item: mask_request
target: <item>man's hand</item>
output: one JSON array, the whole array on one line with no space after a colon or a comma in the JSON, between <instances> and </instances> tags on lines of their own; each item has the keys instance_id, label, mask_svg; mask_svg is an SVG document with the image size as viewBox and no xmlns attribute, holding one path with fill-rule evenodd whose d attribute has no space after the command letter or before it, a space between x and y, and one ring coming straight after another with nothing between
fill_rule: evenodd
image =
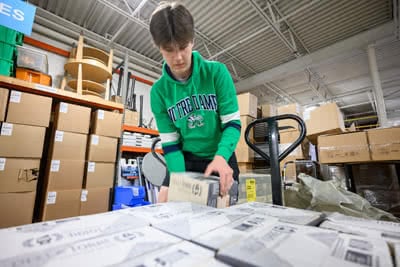
<instances>
[{"instance_id":1,"label":"man's hand","mask_svg":"<svg viewBox=\"0 0 400 267\"><path fill-rule=\"evenodd\" d=\"M223 197L227 194L233 183L233 171L226 161L222 156L216 155L213 160L207 167L205 171L204 176L209 176L214 172L218 173L220 177L220 193Z\"/></svg>"},{"instance_id":2,"label":"man's hand","mask_svg":"<svg viewBox=\"0 0 400 267\"><path fill-rule=\"evenodd\" d=\"M157 203L163 203L168 201L168 191L169 187L163 186L161 186L158 197L158 199Z\"/></svg>"}]
</instances>

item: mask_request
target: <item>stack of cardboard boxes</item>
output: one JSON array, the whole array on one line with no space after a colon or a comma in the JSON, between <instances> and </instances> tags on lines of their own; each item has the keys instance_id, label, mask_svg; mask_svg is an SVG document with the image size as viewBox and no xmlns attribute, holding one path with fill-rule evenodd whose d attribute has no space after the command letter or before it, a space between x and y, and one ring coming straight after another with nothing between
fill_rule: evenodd
<instances>
[{"instance_id":1,"label":"stack of cardboard boxes","mask_svg":"<svg viewBox=\"0 0 400 267\"><path fill-rule=\"evenodd\" d=\"M36 193L37 182L39 177L40 161L41 161L46 129L49 125L52 102L51 98L45 97L8 89L0 88L0 122L1 126L0 141L0 215L1 213L0 227L4 227L22 224L31 223L33 215Z\"/></svg>"},{"instance_id":2,"label":"stack of cardboard boxes","mask_svg":"<svg viewBox=\"0 0 400 267\"><path fill-rule=\"evenodd\" d=\"M122 118L122 114L103 110L98 110L93 113L92 120L91 134L88 143L87 164L81 199L81 205L80 214L83 215L109 211L109 204L110 188L113 187L113 180L115 168L115 164L117 157L118 139L121 135Z\"/></svg>"}]
</instances>

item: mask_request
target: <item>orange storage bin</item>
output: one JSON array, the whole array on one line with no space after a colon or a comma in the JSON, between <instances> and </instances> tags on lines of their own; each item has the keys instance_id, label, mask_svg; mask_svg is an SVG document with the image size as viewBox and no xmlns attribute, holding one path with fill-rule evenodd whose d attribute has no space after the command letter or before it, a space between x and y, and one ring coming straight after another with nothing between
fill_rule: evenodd
<instances>
[{"instance_id":1,"label":"orange storage bin","mask_svg":"<svg viewBox=\"0 0 400 267\"><path fill-rule=\"evenodd\" d=\"M50 86L52 85L52 81L51 76L43 73L27 69L23 68L18 68L17 66L16 71L16 78L19 79L34 83L38 83L43 85Z\"/></svg>"}]
</instances>

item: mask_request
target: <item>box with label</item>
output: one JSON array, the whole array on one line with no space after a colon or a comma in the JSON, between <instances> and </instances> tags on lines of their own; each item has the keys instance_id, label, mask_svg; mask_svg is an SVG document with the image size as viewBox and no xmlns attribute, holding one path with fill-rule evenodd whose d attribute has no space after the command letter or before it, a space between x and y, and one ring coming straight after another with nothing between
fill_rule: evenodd
<instances>
[{"instance_id":1,"label":"box with label","mask_svg":"<svg viewBox=\"0 0 400 267\"><path fill-rule=\"evenodd\" d=\"M247 144L244 137L245 131L247 127L247 126L255 119L249 116L240 116L241 126L241 132L240 136L235 152L237 159L238 162L252 162L254 159L254 152ZM249 140L253 143L254 143L254 139L253 130L252 128L249 132Z\"/></svg>"},{"instance_id":2,"label":"box with label","mask_svg":"<svg viewBox=\"0 0 400 267\"><path fill-rule=\"evenodd\" d=\"M131 214L136 217L146 220L152 225L156 223L162 223L173 219L182 216L198 214L205 211L211 211L216 209L205 205L201 205L189 202L167 202L163 203L159 203L147 206L136 207L132 209L122 209L115 212Z\"/></svg>"},{"instance_id":3,"label":"box with label","mask_svg":"<svg viewBox=\"0 0 400 267\"><path fill-rule=\"evenodd\" d=\"M352 133L347 133L335 135L318 136L318 154L320 163L340 163L361 162L370 161L369 145L368 145L366 132L356 132Z\"/></svg>"},{"instance_id":4,"label":"box with label","mask_svg":"<svg viewBox=\"0 0 400 267\"><path fill-rule=\"evenodd\" d=\"M228 224L209 232L194 238L193 242L212 250L217 251L223 248L246 238L253 234L254 234L261 230L261 229L277 223L278 219L274 217L258 214L250 215Z\"/></svg>"},{"instance_id":5,"label":"box with label","mask_svg":"<svg viewBox=\"0 0 400 267\"><path fill-rule=\"evenodd\" d=\"M324 214L319 212L288 207L287 207L265 203L253 202L249 202L227 208L233 210L238 210L242 212L246 212L250 214L261 214L276 217L282 222L285 222L293 224L306 225L317 225L324 219Z\"/></svg>"},{"instance_id":6,"label":"box with label","mask_svg":"<svg viewBox=\"0 0 400 267\"><path fill-rule=\"evenodd\" d=\"M262 118L270 117L278 115L277 114L277 107L275 105L269 104L263 104L265 105L261 105Z\"/></svg>"},{"instance_id":7,"label":"box with label","mask_svg":"<svg viewBox=\"0 0 400 267\"><path fill-rule=\"evenodd\" d=\"M85 161L83 160L59 159L49 158L48 163L47 170L45 179L46 185L47 190L62 190L77 189L81 189L84 175Z\"/></svg>"},{"instance_id":8,"label":"box with label","mask_svg":"<svg viewBox=\"0 0 400 267\"><path fill-rule=\"evenodd\" d=\"M257 109L258 101L256 96L250 93L245 93L237 95L238 103L241 117L242 116L249 116L253 118L257 118Z\"/></svg>"},{"instance_id":9,"label":"box with label","mask_svg":"<svg viewBox=\"0 0 400 267\"><path fill-rule=\"evenodd\" d=\"M124 112L124 125L133 126L138 126L139 124L139 112L135 111L130 111L132 110L125 109Z\"/></svg>"},{"instance_id":10,"label":"box with label","mask_svg":"<svg viewBox=\"0 0 400 267\"><path fill-rule=\"evenodd\" d=\"M295 103L292 104L290 104L277 107L277 115L292 114L296 115L302 118L303 109L302 108L299 104ZM278 123L279 128L286 128L279 131L294 130L295 130L299 129L299 125L297 121L290 119L286 119L284 120L279 120Z\"/></svg>"},{"instance_id":11,"label":"box with label","mask_svg":"<svg viewBox=\"0 0 400 267\"><path fill-rule=\"evenodd\" d=\"M271 180L271 176L268 174L262 175L264 174L246 173L239 173L239 198L238 203L251 202L257 201L258 202L272 202Z\"/></svg>"},{"instance_id":12,"label":"box with label","mask_svg":"<svg viewBox=\"0 0 400 267\"><path fill-rule=\"evenodd\" d=\"M92 134L111 137L115 137L119 138L121 135L122 122L123 114L102 110L98 110L93 113L92 118L92 125L91 134Z\"/></svg>"},{"instance_id":13,"label":"box with label","mask_svg":"<svg viewBox=\"0 0 400 267\"><path fill-rule=\"evenodd\" d=\"M82 134L62 131L58 130L55 130L52 135L51 150L51 154L52 159L59 160L72 160L81 161L85 160L86 152L86 148L88 136L86 134Z\"/></svg>"},{"instance_id":14,"label":"box with label","mask_svg":"<svg viewBox=\"0 0 400 267\"><path fill-rule=\"evenodd\" d=\"M41 158L44 143L45 133L46 128L42 127L33 126L7 123L4 122L0 124L1 129L0 134L0 157L10 157L33 158Z\"/></svg>"},{"instance_id":15,"label":"box with label","mask_svg":"<svg viewBox=\"0 0 400 267\"><path fill-rule=\"evenodd\" d=\"M320 106L314 109L304 111L303 116L304 121L306 125L307 132L307 136L312 143L316 144L317 138L319 135L334 134L339 134L345 132L345 128L343 116L341 112L336 103L328 103Z\"/></svg>"},{"instance_id":16,"label":"box with label","mask_svg":"<svg viewBox=\"0 0 400 267\"><path fill-rule=\"evenodd\" d=\"M0 158L0 193L13 192L25 192L36 191L37 181L39 176L40 160L38 159L9 158Z\"/></svg>"},{"instance_id":17,"label":"box with label","mask_svg":"<svg viewBox=\"0 0 400 267\"><path fill-rule=\"evenodd\" d=\"M54 125L56 130L71 132L77 133L88 134L89 130L91 112L90 108L64 102L61 102L57 104L55 111L55 121Z\"/></svg>"},{"instance_id":18,"label":"box with label","mask_svg":"<svg viewBox=\"0 0 400 267\"><path fill-rule=\"evenodd\" d=\"M147 253L139 257L125 259L125 260L117 265L121 267L142 266L157 266L180 267L186 267L191 266L195 267L202 266L212 266L216 267L220 265L211 265L208 263L214 259L214 253L210 250L195 244L187 241L183 241L165 248L160 249L153 252Z\"/></svg>"},{"instance_id":19,"label":"box with label","mask_svg":"<svg viewBox=\"0 0 400 267\"><path fill-rule=\"evenodd\" d=\"M5 115L6 113L8 100L9 90L5 88L0 88L0 122L6 121L5 120Z\"/></svg>"},{"instance_id":20,"label":"box with label","mask_svg":"<svg viewBox=\"0 0 400 267\"><path fill-rule=\"evenodd\" d=\"M133 227L130 229L111 233L92 238L84 239L78 241L67 245L61 246L54 245L46 247L46 243L50 242L57 238L62 239L64 238L62 234L58 233L54 236L45 236L38 240L38 242L30 246L37 248L34 252L28 253L17 250L13 250L13 254L9 253L0 256L0 265L5 266L7 264L11 266L19 265L20 262L29 262L29 266L38 266L43 265L43 260L49 266L119 266L124 259L135 258L148 253L163 248L167 248L182 241L181 239L164 233L151 227L145 227L137 228ZM44 243L44 246L36 245Z\"/></svg>"},{"instance_id":21,"label":"box with label","mask_svg":"<svg viewBox=\"0 0 400 267\"><path fill-rule=\"evenodd\" d=\"M396 127L394 128L376 129L367 131L367 134L370 147L371 156L372 160L400 160L400 127Z\"/></svg>"},{"instance_id":22,"label":"box with label","mask_svg":"<svg viewBox=\"0 0 400 267\"><path fill-rule=\"evenodd\" d=\"M215 209L213 210L200 212L196 214L185 214L181 216L178 216L170 220L153 224L153 228L154 227L167 233L177 236L186 240L193 240L198 237L204 234L240 219L249 215L248 213L243 212L228 208L223 209Z\"/></svg>"},{"instance_id":23,"label":"box with label","mask_svg":"<svg viewBox=\"0 0 400 267\"><path fill-rule=\"evenodd\" d=\"M52 102L52 98L27 93L13 90L11 90L7 112L7 116L6 121L10 123L24 124L28 125L37 126L47 127L49 126Z\"/></svg>"},{"instance_id":24,"label":"box with label","mask_svg":"<svg viewBox=\"0 0 400 267\"><path fill-rule=\"evenodd\" d=\"M2 252L0 255L0 261L5 259L14 257L18 254L24 255L41 253L45 250L50 250L56 247L64 248L79 241L91 239L131 229L139 229L148 226L148 222L131 214L127 214L111 212L87 216L81 216L43 222L5 229L0 230L0 240L13 240L13 242L0 242L0 249Z\"/></svg>"},{"instance_id":25,"label":"box with label","mask_svg":"<svg viewBox=\"0 0 400 267\"><path fill-rule=\"evenodd\" d=\"M4 193L0 193L0 212L1 216L0 223L0 228L7 227L15 226L32 223L33 214L36 194L36 190L32 192ZM3 244L9 246L11 242L0 242Z\"/></svg>"},{"instance_id":26,"label":"box with label","mask_svg":"<svg viewBox=\"0 0 400 267\"><path fill-rule=\"evenodd\" d=\"M115 163L111 163L93 162L89 161L86 165L85 177L84 181L83 186L88 189L88 188L109 187L113 187L115 167Z\"/></svg>"},{"instance_id":27,"label":"box with label","mask_svg":"<svg viewBox=\"0 0 400 267\"><path fill-rule=\"evenodd\" d=\"M88 154L87 159L88 161L99 162L114 162L116 161L117 153L117 149L118 139L114 138L96 135L90 135L89 141L88 144Z\"/></svg>"},{"instance_id":28,"label":"box with label","mask_svg":"<svg viewBox=\"0 0 400 267\"><path fill-rule=\"evenodd\" d=\"M81 197L80 214L81 215L87 215L105 212L109 211L110 190L109 186L105 188L100 188L82 189Z\"/></svg>"},{"instance_id":29,"label":"box with label","mask_svg":"<svg viewBox=\"0 0 400 267\"><path fill-rule=\"evenodd\" d=\"M43 209L41 215L41 219L44 221L79 216L80 211L81 195L81 189L75 189L73 190L67 190L49 191L45 192L44 197Z\"/></svg>"}]
</instances>

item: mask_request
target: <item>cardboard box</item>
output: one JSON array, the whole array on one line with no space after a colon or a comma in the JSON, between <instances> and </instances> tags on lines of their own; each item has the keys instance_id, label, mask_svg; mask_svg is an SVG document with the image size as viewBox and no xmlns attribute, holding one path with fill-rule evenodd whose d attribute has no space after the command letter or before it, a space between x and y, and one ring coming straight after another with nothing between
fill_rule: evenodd
<instances>
[{"instance_id":1,"label":"cardboard box","mask_svg":"<svg viewBox=\"0 0 400 267\"><path fill-rule=\"evenodd\" d=\"M114 162L116 161L117 153L117 149L118 139L114 138L96 135L90 135L90 140L88 144L88 154L87 159L88 161L99 162Z\"/></svg>"},{"instance_id":2,"label":"cardboard box","mask_svg":"<svg viewBox=\"0 0 400 267\"><path fill-rule=\"evenodd\" d=\"M8 100L9 90L5 88L0 88L0 122L1 122L5 121L5 117L6 113Z\"/></svg>"},{"instance_id":3,"label":"cardboard box","mask_svg":"<svg viewBox=\"0 0 400 267\"><path fill-rule=\"evenodd\" d=\"M261 105L261 114L262 118L270 117L278 115L277 114L277 107L275 105L269 104L263 104L265 105Z\"/></svg>"},{"instance_id":4,"label":"cardboard box","mask_svg":"<svg viewBox=\"0 0 400 267\"><path fill-rule=\"evenodd\" d=\"M64 102L61 102L57 104L55 112L55 120L54 124L56 130L71 132L76 133L88 134L89 130L91 112L90 108Z\"/></svg>"},{"instance_id":5,"label":"cardboard box","mask_svg":"<svg viewBox=\"0 0 400 267\"><path fill-rule=\"evenodd\" d=\"M74 133L57 130L55 130L52 135L51 152L51 158L55 160L70 160L81 161L85 160L86 152L86 148L88 136L84 134Z\"/></svg>"},{"instance_id":6,"label":"cardboard box","mask_svg":"<svg viewBox=\"0 0 400 267\"><path fill-rule=\"evenodd\" d=\"M36 191L31 192L7 193L0 193L0 212L1 216L0 223L0 228L28 224L32 223L33 213L35 201ZM0 242L4 244L10 245L10 242Z\"/></svg>"},{"instance_id":7,"label":"cardboard box","mask_svg":"<svg viewBox=\"0 0 400 267\"><path fill-rule=\"evenodd\" d=\"M108 187L106 188L100 188L82 189L81 197L80 214L81 215L87 215L105 212L109 211L110 192L110 188Z\"/></svg>"},{"instance_id":8,"label":"cardboard box","mask_svg":"<svg viewBox=\"0 0 400 267\"><path fill-rule=\"evenodd\" d=\"M368 145L366 132L355 132L353 133L347 133L336 135L318 136L318 147L319 163L340 163L361 162L370 161L369 145Z\"/></svg>"},{"instance_id":9,"label":"cardboard box","mask_svg":"<svg viewBox=\"0 0 400 267\"><path fill-rule=\"evenodd\" d=\"M344 119L342 114L336 103L329 103L316 108L311 110L306 110L303 114L303 118L305 122L307 131L307 136L312 143L316 144L317 138L319 135L336 134L344 133L345 131Z\"/></svg>"},{"instance_id":10,"label":"cardboard box","mask_svg":"<svg viewBox=\"0 0 400 267\"><path fill-rule=\"evenodd\" d=\"M288 147L300 137L300 131L296 130L286 130L279 133L280 139L279 149L280 153L284 152ZM306 159L308 158L309 150L309 142L307 138L305 138L301 143L301 144L294 149L287 157L290 157L298 159Z\"/></svg>"},{"instance_id":11,"label":"cardboard box","mask_svg":"<svg viewBox=\"0 0 400 267\"><path fill-rule=\"evenodd\" d=\"M254 151L249 147L245 141L244 134L247 127L247 126L255 119L249 116L240 116L241 126L241 131L240 138L235 150L238 163L239 162L252 162L254 159ZM254 138L253 129L251 129L249 133L249 137L250 141L254 143Z\"/></svg>"},{"instance_id":12,"label":"cardboard box","mask_svg":"<svg viewBox=\"0 0 400 267\"><path fill-rule=\"evenodd\" d=\"M123 114L120 113L101 110L98 110L93 113L92 118L92 125L91 134L93 134L110 137L115 137L119 138L121 135L122 122Z\"/></svg>"},{"instance_id":13,"label":"cardboard box","mask_svg":"<svg viewBox=\"0 0 400 267\"><path fill-rule=\"evenodd\" d=\"M86 189L102 187L113 187L114 181L115 164L113 163L90 162L87 162L86 167L85 177L83 185Z\"/></svg>"},{"instance_id":14,"label":"cardboard box","mask_svg":"<svg viewBox=\"0 0 400 267\"><path fill-rule=\"evenodd\" d=\"M139 229L148 225L147 221L141 219L130 214L112 212L87 216L83 216L43 222L15 227L0 231L0 240L13 240L12 244L9 242L0 242L0 249L2 252L0 255L0 262L8 258L12 258L18 255L33 255L54 249L55 247L64 248L82 240L89 240L94 238L132 229ZM63 238L50 238L61 236ZM34 264L30 260L29 264Z\"/></svg>"},{"instance_id":15,"label":"cardboard box","mask_svg":"<svg viewBox=\"0 0 400 267\"><path fill-rule=\"evenodd\" d=\"M46 128L33 126L24 125L8 123L2 122L4 123L0 123L1 130L0 133L0 157L10 157L33 158L41 158L44 143L45 133Z\"/></svg>"},{"instance_id":16,"label":"cardboard box","mask_svg":"<svg viewBox=\"0 0 400 267\"><path fill-rule=\"evenodd\" d=\"M250 93L243 93L245 94L241 94L237 95L238 103L241 117L242 116L249 116L253 118L257 118L257 110L258 100L256 96Z\"/></svg>"},{"instance_id":17,"label":"cardboard box","mask_svg":"<svg viewBox=\"0 0 400 267\"><path fill-rule=\"evenodd\" d=\"M303 110L301 106L295 103L292 104L290 104L277 107L277 115L292 114L296 115L302 118L302 116ZM281 129L280 131L292 130L296 130L299 129L299 125L297 121L291 119L287 119L285 120L279 120L278 123L278 127L281 128L287 128L285 129Z\"/></svg>"},{"instance_id":18,"label":"cardboard box","mask_svg":"<svg viewBox=\"0 0 400 267\"><path fill-rule=\"evenodd\" d=\"M253 202L249 202L238 205L232 206L227 209L232 210L236 210L244 212L251 214L259 214L277 217L279 221L293 224L304 225L317 225L324 219L324 214L319 212L294 208L275 205L270 204L266 203Z\"/></svg>"},{"instance_id":19,"label":"cardboard box","mask_svg":"<svg viewBox=\"0 0 400 267\"><path fill-rule=\"evenodd\" d=\"M376 129L367 131L367 134L370 147L371 155L372 160L400 160L400 127L394 127L396 128Z\"/></svg>"},{"instance_id":20,"label":"cardboard box","mask_svg":"<svg viewBox=\"0 0 400 267\"><path fill-rule=\"evenodd\" d=\"M27 192L36 191L37 182L39 175L40 161L39 159L5 158L0 158L0 193L15 192Z\"/></svg>"},{"instance_id":21,"label":"cardboard box","mask_svg":"<svg viewBox=\"0 0 400 267\"><path fill-rule=\"evenodd\" d=\"M52 102L52 98L27 93L13 90L11 90L7 112L7 117L6 121L10 123L15 123L36 126L48 127L49 126Z\"/></svg>"},{"instance_id":22,"label":"cardboard box","mask_svg":"<svg viewBox=\"0 0 400 267\"><path fill-rule=\"evenodd\" d=\"M109 234L105 233L97 237L85 239L66 245L60 246L53 244L53 240L58 238L63 239L63 235L59 234L48 236L42 236L37 243L32 243L31 247L40 247L31 253L23 253L22 251L14 250L12 256L2 256L4 262L10 263L10 266L17 266L21 262L28 262L30 266L38 266L42 265L45 257L45 265L50 266L118 266L124 259L137 257L159 249L165 248L181 242L181 239L164 233L156 229L150 227L132 228L123 231L115 232ZM52 243L48 246L42 248L42 244ZM45 254L50 251L53 253Z\"/></svg>"},{"instance_id":23,"label":"cardboard box","mask_svg":"<svg viewBox=\"0 0 400 267\"><path fill-rule=\"evenodd\" d=\"M47 190L57 191L58 190L62 190L81 189L83 181L85 164L85 160L70 160L49 158L48 163L47 170L45 179L46 185Z\"/></svg>"},{"instance_id":24,"label":"cardboard box","mask_svg":"<svg viewBox=\"0 0 400 267\"><path fill-rule=\"evenodd\" d=\"M215 209L213 210L200 212L196 214L187 214L174 218L170 220L153 224L153 228L154 227L162 231L175 236L182 238L186 240L193 240L198 237L210 231L231 223L244 217L248 217L247 213L236 210L232 210L229 208L224 209Z\"/></svg>"},{"instance_id":25,"label":"cardboard box","mask_svg":"<svg viewBox=\"0 0 400 267\"><path fill-rule=\"evenodd\" d=\"M133 126L138 126L139 124L139 112L129 110L125 109L124 112L124 125Z\"/></svg>"},{"instance_id":26,"label":"cardboard box","mask_svg":"<svg viewBox=\"0 0 400 267\"><path fill-rule=\"evenodd\" d=\"M247 216L209 232L194 239L193 242L212 250L217 251L225 247L240 241L250 236L251 235L255 234L263 228L277 223L278 219L274 217L263 215L255 214L253 215Z\"/></svg>"},{"instance_id":27,"label":"cardboard box","mask_svg":"<svg viewBox=\"0 0 400 267\"><path fill-rule=\"evenodd\" d=\"M45 192L44 197L44 201L41 219L45 221L71 217L79 216L80 210L81 189L76 189L72 190L67 190L49 191Z\"/></svg>"}]
</instances>

